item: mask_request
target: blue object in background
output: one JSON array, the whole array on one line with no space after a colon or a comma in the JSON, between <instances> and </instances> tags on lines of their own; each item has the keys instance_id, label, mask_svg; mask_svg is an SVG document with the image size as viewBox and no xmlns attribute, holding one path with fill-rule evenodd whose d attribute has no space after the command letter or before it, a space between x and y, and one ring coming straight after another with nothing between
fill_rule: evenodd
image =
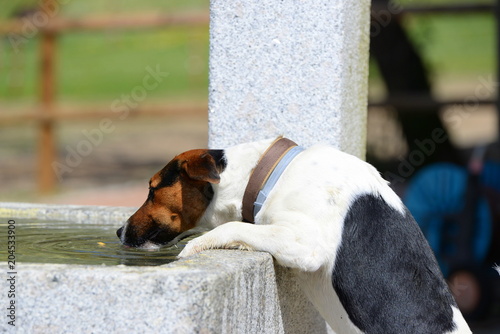
<instances>
[{"instance_id":1,"label":"blue object in background","mask_svg":"<svg viewBox=\"0 0 500 334\"><path fill-rule=\"evenodd\" d=\"M404 202L419 224L435 254L445 277L449 272L451 264L449 260L457 254L457 246L450 242L450 236L460 227L449 217L458 216L465 210L466 202L466 192L469 182L469 172L463 167L447 163L439 163L427 167L422 170L411 180L404 197ZM478 264L482 263L488 252L492 237L492 217L487 199L481 195L476 201L475 210L473 214L471 242L470 256ZM480 186L500 191L500 165L488 162L484 164L479 179Z\"/></svg>"}]
</instances>

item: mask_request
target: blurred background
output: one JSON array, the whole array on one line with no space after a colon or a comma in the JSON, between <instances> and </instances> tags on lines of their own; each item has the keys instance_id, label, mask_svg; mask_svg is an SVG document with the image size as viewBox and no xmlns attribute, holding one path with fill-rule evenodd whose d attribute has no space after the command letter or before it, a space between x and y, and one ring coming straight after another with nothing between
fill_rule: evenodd
<instances>
[{"instance_id":1,"label":"blurred background","mask_svg":"<svg viewBox=\"0 0 500 334\"><path fill-rule=\"evenodd\" d=\"M148 1L141 2L112 0L100 1L16 0L3 3L0 15L0 157L0 200L62 202L68 192L99 188L119 187L125 184L142 183L176 153L188 148L206 146L207 130L206 122L208 71L208 0ZM372 10L369 112L367 156L395 186L404 186L419 168L442 158L462 163L468 159L468 151L474 146L496 143L498 122L495 103L498 86L496 77L496 25L493 2L481 0L407 0L397 1L373 0ZM413 155L411 161L407 160L416 140L425 141L435 128L442 128L450 138L429 151ZM109 128L99 129L102 120L110 120Z\"/></svg>"},{"instance_id":2,"label":"blurred background","mask_svg":"<svg viewBox=\"0 0 500 334\"><path fill-rule=\"evenodd\" d=\"M178 152L207 146L208 44L208 0L132 0L11 0L2 2L0 18L0 201L139 206L146 197L148 179ZM491 283L491 263L499 263L500 176L498 134L498 2L491 0L373 0L371 20L367 160L375 165L403 198L426 234L450 283L454 278L457 295L461 285L477 283L477 293L463 297L463 307L471 318L487 318L478 329L490 328L491 314L499 314L497 285Z\"/></svg>"},{"instance_id":3,"label":"blurred background","mask_svg":"<svg viewBox=\"0 0 500 334\"><path fill-rule=\"evenodd\" d=\"M2 3L0 14L0 131L0 201L19 201L86 204L139 205L146 195L148 179L176 154L193 147L207 146L208 42L208 1L193 0L145 1L141 2L116 0L62 1L17 0ZM135 190L137 184L141 194L129 199L123 188ZM102 121L109 122L108 126L101 128ZM94 196L97 188L99 197Z\"/></svg>"}]
</instances>

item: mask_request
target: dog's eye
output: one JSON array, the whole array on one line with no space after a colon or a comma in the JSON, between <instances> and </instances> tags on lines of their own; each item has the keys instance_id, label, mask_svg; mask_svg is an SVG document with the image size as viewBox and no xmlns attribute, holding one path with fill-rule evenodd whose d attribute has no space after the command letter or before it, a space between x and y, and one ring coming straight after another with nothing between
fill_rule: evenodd
<instances>
[{"instance_id":1,"label":"dog's eye","mask_svg":"<svg viewBox=\"0 0 500 334\"><path fill-rule=\"evenodd\" d=\"M170 217L171 221L173 221L177 219L178 217L178 215L176 214L172 214Z\"/></svg>"}]
</instances>

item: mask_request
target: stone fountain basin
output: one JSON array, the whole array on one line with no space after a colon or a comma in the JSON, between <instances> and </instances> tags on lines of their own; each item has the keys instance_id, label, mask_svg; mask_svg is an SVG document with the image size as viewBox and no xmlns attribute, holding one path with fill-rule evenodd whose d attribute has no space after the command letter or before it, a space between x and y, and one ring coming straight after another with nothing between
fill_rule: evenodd
<instances>
[{"instance_id":1,"label":"stone fountain basin","mask_svg":"<svg viewBox=\"0 0 500 334\"><path fill-rule=\"evenodd\" d=\"M327 333L327 326L296 284L290 270L274 264L272 257L268 253L225 250L210 250L186 259L155 267L118 265L114 266L92 265L16 263L16 282L15 286L16 324L15 328L7 323L4 315L0 327L2 332L33 333L104 333L121 331L175 333ZM88 206L48 205L17 203L0 203L0 220L23 218L42 220L67 220L76 224L101 223L105 222L118 228L137 208ZM8 291L7 282L3 279L5 287L4 292ZM2 301L8 297L3 293ZM5 277L9 269L4 269ZM8 305L9 301L5 300L4 305ZM23 240L17 240L19 246Z\"/></svg>"}]
</instances>

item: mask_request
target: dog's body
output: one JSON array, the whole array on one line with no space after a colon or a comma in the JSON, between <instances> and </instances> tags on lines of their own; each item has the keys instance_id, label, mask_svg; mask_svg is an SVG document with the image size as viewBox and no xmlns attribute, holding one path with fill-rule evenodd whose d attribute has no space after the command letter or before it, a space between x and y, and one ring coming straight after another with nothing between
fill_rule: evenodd
<instances>
[{"instance_id":1,"label":"dog's body","mask_svg":"<svg viewBox=\"0 0 500 334\"><path fill-rule=\"evenodd\" d=\"M273 140L259 142L239 145L223 151L207 150L190 151L178 156L151 180L152 192L146 202L118 233L124 245L140 246L167 242L158 237L163 235L167 239L197 224L216 228L188 243L179 256L185 257L209 248L238 248L269 252L279 264L294 269L298 282L323 317L337 333L471 333L450 293L427 242L410 214L396 195L373 167L361 160L325 145L314 146L301 152L285 170L255 218L256 224L241 223L242 198L252 170ZM187 187L192 196L177 195ZM168 207L167 213L158 211L161 205ZM161 195L163 204L152 202ZM165 224L160 217L169 217ZM185 213L192 208L196 213Z\"/></svg>"}]
</instances>

